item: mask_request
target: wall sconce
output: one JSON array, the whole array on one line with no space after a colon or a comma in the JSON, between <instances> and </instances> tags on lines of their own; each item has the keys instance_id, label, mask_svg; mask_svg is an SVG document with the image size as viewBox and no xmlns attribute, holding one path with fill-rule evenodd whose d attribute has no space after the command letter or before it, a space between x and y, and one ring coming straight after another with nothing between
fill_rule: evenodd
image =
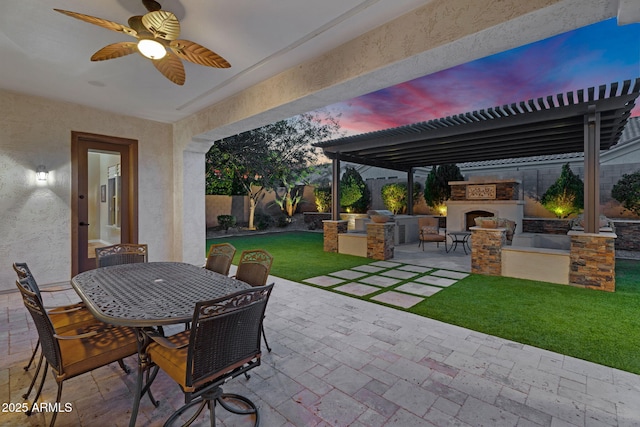
<instances>
[{"instance_id":1,"label":"wall sconce","mask_svg":"<svg viewBox=\"0 0 640 427\"><path fill-rule=\"evenodd\" d=\"M45 166L41 165L37 167L36 172L36 176L38 181L47 181L48 177L48 172Z\"/></svg>"}]
</instances>

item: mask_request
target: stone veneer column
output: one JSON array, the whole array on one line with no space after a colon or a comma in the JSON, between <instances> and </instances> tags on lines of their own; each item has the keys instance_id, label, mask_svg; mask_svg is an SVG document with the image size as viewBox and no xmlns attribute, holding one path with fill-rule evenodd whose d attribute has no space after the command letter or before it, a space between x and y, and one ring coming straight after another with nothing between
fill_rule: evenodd
<instances>
[{"instance_id":1,"label":"stone veneer column","mask_svg":"<svg viewBox=\"0 0 640 427\"><path fill-rule=\"evenodd\" d=\"M367 229L367 258L379 260L386 260L394 257L394 232L395 224L394 222L382 223L377 223L371 222L366 225Z\"/></svg>"},{"instance_id":2,"label":"stone veneer column","mask_svg":"<svg viewBox=\"0 0 640 427\"><path fill-rule=\"evenodd\" d=\"M571 240L570 253L570 261L569 284L592 289L615 292L615 238L618 236L612 232L606 232L595 234L578 231L568 231Z\"/></svg>"},{"instance_id":3,"label":"stone veneer column","mask_svg":"<svg viewBox=\"0 0 640 427\"><path fill-rule=\"evenodd\" d=\"M473 273L497 276L502 276L502 253L501 248L506 244L506 228L493 228L471 227L472 236L471 255L471 272Z\"/></svg>"},{"instance_id":4,"label":"stone veneer column","mask_svg":"<svg viewBox=\"0 0 640 427\"><path fill-rule=\"evenodd\" d=\"M348 221L342 220L323 220L324 240L324 252L338 252L338 234L347 232Z\"/></svg>"}]
</instances>

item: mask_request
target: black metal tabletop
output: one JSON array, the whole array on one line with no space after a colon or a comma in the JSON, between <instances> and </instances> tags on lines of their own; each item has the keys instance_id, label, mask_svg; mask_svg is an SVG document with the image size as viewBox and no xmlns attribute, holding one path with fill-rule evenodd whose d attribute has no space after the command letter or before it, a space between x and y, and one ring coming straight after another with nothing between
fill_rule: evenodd
<instances>
[{"instance_id":1,"label":"black metal tabletop","mask_svg":"<svg viewBox=\"0 0 640 427\"><path fill-rule=\"evenodd\" d=\"M251 287L245 283L191 264L172 262L149 262L103 267L81 273L74 277L71 282L73 287L95 317L104 322L118 325L136 327L148 327L183 323L191 320L196 302L218 298Z\"/></svg>"}]
</instances>

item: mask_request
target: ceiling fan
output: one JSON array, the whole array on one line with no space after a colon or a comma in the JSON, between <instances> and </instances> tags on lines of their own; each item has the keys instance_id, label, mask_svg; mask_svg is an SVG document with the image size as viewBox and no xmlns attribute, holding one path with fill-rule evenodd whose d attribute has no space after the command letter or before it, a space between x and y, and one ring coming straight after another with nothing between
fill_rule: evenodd
<instances>
[{"instance_id":1,"label":"ceiling fan","mask_svg":"<svg viewBox=\"0 0 640 427\"><path fill-rule=\"evenodd\" d=\"M176 16L172 13L161 9L161 5L154 0L142 0L143 5L149 12L145 15L129 17L128 26L100 18L64 10L53 9L58 12L66 15L107 29L137 38L138 42L121 42L108 45L99 50L91 57L91 61L100 61L122 57L137 52L151 60L155 67L167 78L176 84L183 85L185 81L185 72L181 59L205 66L220 68L227 68L231 66L224 58L207 48L189 40L177 40L180 33L180 24Z\"/></svg>"}]
</instances>

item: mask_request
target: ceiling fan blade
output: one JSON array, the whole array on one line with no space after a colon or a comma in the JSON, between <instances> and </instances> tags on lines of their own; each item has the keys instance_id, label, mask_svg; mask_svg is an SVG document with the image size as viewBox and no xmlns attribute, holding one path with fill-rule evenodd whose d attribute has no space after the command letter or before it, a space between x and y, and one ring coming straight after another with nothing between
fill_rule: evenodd
<instances>
[{"instance_id":1,"label":"ceiling fan blade","mask_svg":"<svg viewBox=\"0 0 640 427\"><path fill-rule=\"evenodd\" d=\"M149 33L146 28L142 23L142 15L137 15L139 16L133 16L128 19L128 23L131 28L136 32L138 36L141 36Z\"/></svg>"},{"instance_id":2,"label":"ceiling fan blade","mask_svg":"<svg viewBox=\"0 0 640 427\"><path fill-rule=\"evenodd\" d=\"M120 43L111 44L104 47L92 55L91 61L99 61L117 58L121 57L137 52L137 43L133 42L118 42Z\"/></svg>"},{"instance_id":3,"label":"ceiling fan blade","mask_svg":"<svg viewBox=\"0 0 640 427\"><path fill-rule=\"evenodd\" d=\"M184 67L180 59L175 55L168 51L166 56L160 59L156 60L152 60L154 65L166 78L170 80L174 83L179 85L183 85L185 81L185 74Z\"/></svg>"},{"instance_id":4,"label":"ceiling fan blade","mask_svg":"<svg viewBox=\"0 0 640 427\"><path fill-rule=\"evenodd\" d=\"M161 9L161 4L154 0L142 0L142 2L145 7L149 12L156 11Z\"/></svg>"},{"instance_id":5,"label":"ceiling fan blade","mask_svg":"<svg viewBox=\"0 0 640 427\"><path fill-rule=\"evenodd\" d=\"M227 68L231 67L230 63L219 55L205 47L188 40L173 40L169 45L173 52L181 58L200 65L219 68Z\"/></svg>"},{"instance_id":6,"label":"ceiling fan blade","mask_svg":"<svg viewBox=\"0 0 640 427\"><path fill-rule=\"evenodd\" d=\"M170 12L162 10L150 12L142 16L142 22L149 32L150 32L155 36L167 40L176 40L180 33L180 24L176 16Z\"/></svg>"},{"instance_id":7,"label":"ceiling fan blade","mask_svg":"<svg viewBox=\"0 0 640 427\"><path fill-rule=\"evenodd\" d=\"M93 24L113 31L123 33L134 37L138 36L135 30L124 25L111 21L100 18L69 11L58 9L54 9L55 11L91 24Z\"/></svg>"}]
</instances>

